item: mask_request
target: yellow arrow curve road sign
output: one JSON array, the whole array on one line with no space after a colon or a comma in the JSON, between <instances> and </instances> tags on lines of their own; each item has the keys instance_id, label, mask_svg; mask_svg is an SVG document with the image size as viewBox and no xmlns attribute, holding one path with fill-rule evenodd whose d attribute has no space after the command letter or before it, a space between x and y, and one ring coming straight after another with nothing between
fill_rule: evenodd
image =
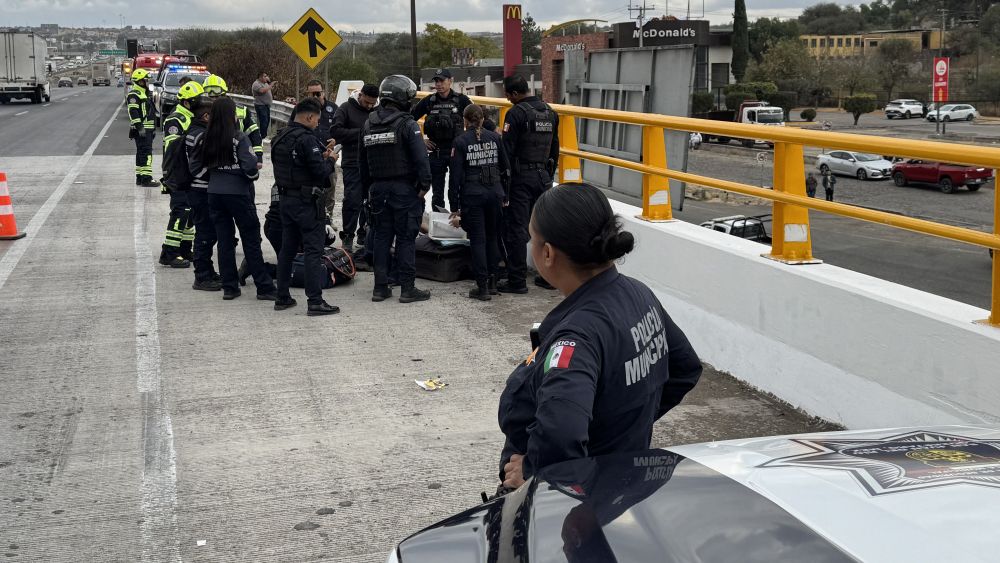
<instances>
[{"instance_id":1,"label":"yellow arrow curve road sign","mask_svg":"<svg viewBox=\"0 0 1000 563\"><path fill-rule=\"evenodd\" d=\"M282 37L283 40L310 69L314 69L343 40L336 32L314 9L310 8L303 16L298 19Z\"/></svg>"}]
</instances>

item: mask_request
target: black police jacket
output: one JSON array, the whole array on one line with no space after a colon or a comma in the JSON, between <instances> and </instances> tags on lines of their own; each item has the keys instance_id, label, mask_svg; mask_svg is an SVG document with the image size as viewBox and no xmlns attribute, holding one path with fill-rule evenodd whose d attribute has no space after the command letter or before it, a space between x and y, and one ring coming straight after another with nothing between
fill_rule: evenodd
<instances>
[{"instance_id":1,"label":"black police jacket","mask_svg":"<svg viewBox=\"0 0 1000 563\"><path fill-rule=\"evenodd\" d=\"M427 152L419 126L410 115L392 106L378 106L370 115L362 130L359 151L359 168L362 184L367 187L376 181L396 181L414 185L419 191L429 189L431 182L431 172Z\"/></svg>"},{"instance_id":2,"label":"black police jacket","mask_svg":"<svg viewBox=\"0 0 1000 563\"><path fill-rule=\"evenodd\" d=\"M682 331L673 322L651 290L642 283L619 273L614 266L582 285L549 313L539 328L540 346L510 375L499 401L499 426L507 438L500 460L500 476L503 480L503 467L515 453L524 455L523 472L525 479L541 468L565 460L649 448L654 422L680 402L699 380L703 365Z\"/></svg>"},{"instance_id":3,"label":"black police jacket","mask_svg":"<svg viewBox=\"0 0 1000 563\"><path fill-rule=\"evenodd\" d=\"M504 179L509 177L509 163L500 135L494 132L484 129L479 132L478 139L475 129L469 129L456 139L452 150L449 177L449 199L454 211L461 209L461 198L466 195L478 195L492 190L504 201L509 197L504 188Z\"/></svg>"},{"instance_id":4,"label":"black police jacket","mask_svg":"<svg viewBox=\"0 0 1000 563\"><path fill-rule=\"evenodd\" d=\"M556 162L559 156L558 115L544 102L533 95L525 98L506 113L503 126L503 141L508 155L515 165L542 164L549 160ZM551 131L540 131L535 126L536 121L547 121L551 122L546 128L551 127ZM542 120L540 113L546 111L548 115ZM539 118L535 119L537 113Z\"/></svg>"},{"instance_id":5,"label":"black police jacket","mask_svg":"<svg viewBox=\"0 0 1000 563\"><path fill-rule=\"evenodd\" d=\"M309 128L297 122L293 122L278 134L272 142L271 161L274 167L275 181L280 188L300 188L306 186L324 188L329 187L329 177L335 168L333 162L323 157L325 148Z\"/></svg>"},{"instance_id":6,"label":"black police jacket","mask_svg":"<svg viewBox=\"0 0 1000 563\"><path fill-rule=\"evenodd\" d=\"M464 130L464 111L466 107L472 104L471 98L452 89L447 97L441 98L436 92L420 100L411 112L416 121L426 116L424 123L424 131L430 140L436 144L439 150L450 151L454 141Z\"/></svg>"},{"instance_id":7,"label":"black police jacket","mask_svg":"<svg viewBox=\"0 0 1000 563\"><path fill-rule=\"evenodd\" d=\"M342 146L340 162L342 167L357 167L360 137L361 130L366 122L371 112L367 110L354 98L350 98L347 102L340 106L335 113L331 129L332 134Z\"/></svg>"},{"instance_id":8,"label":"black police jacket","mask_svg":"<svg viewBox=\"0 0 1000 563\"><path fill-rule=\"evenodd\" d=\"M333 125L335 113L338 109L338 105L332 101L326 100L322 105L319 125L312 131L314 136L320 141L321 145L325 147L329 140L336 137L331 130ZM289 123L294 122L296 114L294 108L289 119ZM337 137L337 143L342 142Z\"/></svg>"}]
</instances>

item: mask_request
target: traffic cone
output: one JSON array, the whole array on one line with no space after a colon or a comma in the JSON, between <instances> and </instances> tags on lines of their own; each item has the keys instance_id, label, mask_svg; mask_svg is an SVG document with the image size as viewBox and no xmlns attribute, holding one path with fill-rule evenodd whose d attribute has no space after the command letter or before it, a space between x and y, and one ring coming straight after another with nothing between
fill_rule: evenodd
<instances>
[{"instance_id":1,"label":"traffic cone","mask_svg":"<svg viewBox=\"0 0 1000 563\"><path fill-rule=\"evenodd\" d=\"M13 211L12 203L8 188L6 174L0 171L0 240L13 240L23 238L26 233L18 231L15 218Z\"/></svg>"}]
</instances>

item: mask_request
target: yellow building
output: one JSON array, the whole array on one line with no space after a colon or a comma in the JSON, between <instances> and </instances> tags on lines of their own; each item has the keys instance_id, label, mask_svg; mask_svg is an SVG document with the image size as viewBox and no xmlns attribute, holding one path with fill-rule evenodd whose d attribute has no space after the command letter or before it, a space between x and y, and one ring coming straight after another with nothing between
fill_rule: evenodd
<instances>
[{"instance_id":1,"label":"yellow building","mask_svg":"<svg viewBox=\"0 0 1000 563\"><path fill-rule=\"evenodd\" d=\"M941 42L941 30L906 30L902 31L876 31L859 34L837 35L800 35L800 40L812 56L816 58L846 58L862 56L875 50L881 42L891 39L904 39L910 41L918 51L936 50L940 48Z\"/></svg>"}]
</instances>

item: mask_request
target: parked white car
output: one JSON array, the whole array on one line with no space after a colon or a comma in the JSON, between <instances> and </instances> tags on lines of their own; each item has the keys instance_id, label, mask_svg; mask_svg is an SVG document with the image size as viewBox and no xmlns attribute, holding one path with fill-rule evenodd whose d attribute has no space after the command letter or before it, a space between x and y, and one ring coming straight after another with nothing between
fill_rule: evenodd
<instances>
[{"instance_id":1,"label":"parked white car","mask_svg":"<svg viewBox=\"0 0 1000 563\"><path fill-rule=\"evenodd\" d=\"M873 179L886 179L891 178L892 170L892 163L878 155L849 151L834 151L817 156L816 165L824 174L829 170L832 174L853 176L860 180Z\"/></svg>"},{"instance_id":2,"label":"parked white car","mask_svg":"<svg viewBox=\"0 0 1000 563\"><path fill-rule=\"evenodd\" d=\"M914 116L923 117L924 109L922 103L916 100L910 99L897 99L889 102L886 106L884 110L887 119L900 118L908 119Z\"/></svg>"},{"instance_id":3,"label":"parked white car","mask_svg":"<svg viewBox=\"0 0 1000 563\"><path fill-rule=\"evenodd\" d=\"M979 116L978 111L973 106L966 104L949 104L941 107L940 109L929 111L926 117L927 121L937 121L939 114L941 121L958 121L962 120L971 121Z\"/></svg>"}]
</instances>

